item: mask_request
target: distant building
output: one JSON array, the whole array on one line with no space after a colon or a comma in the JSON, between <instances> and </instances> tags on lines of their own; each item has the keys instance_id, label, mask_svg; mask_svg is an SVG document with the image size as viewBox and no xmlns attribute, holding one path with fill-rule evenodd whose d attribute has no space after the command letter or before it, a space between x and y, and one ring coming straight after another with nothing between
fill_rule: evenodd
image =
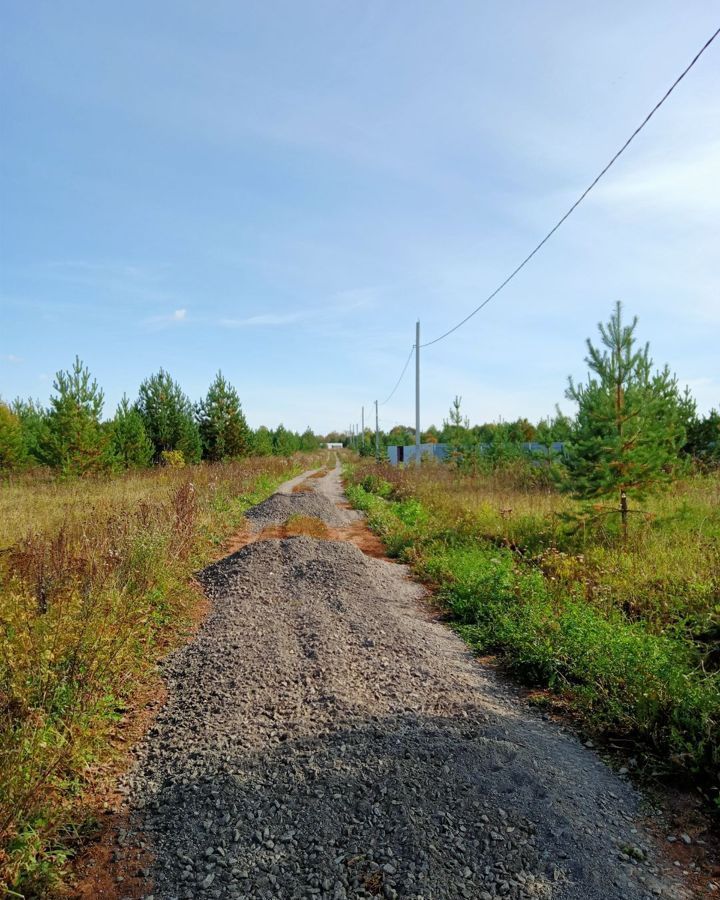
<instances>
[{"instance_id":1,"label":"distant building","mask_svg":"<svg viewBox=\"0 0 720 900\"><path fill-rule=\"evenodd\" d=\"M387 446L388 458L392 465L401 464L416 460L416 445L410 445L406 446L398 445ZM433 458L441 460L445 459L448 454L448 448L446 444L432 443L420 444L420 455L421 459L428 458Z\"/></svg>"},{"instance_id":2,"label":"distant building","mask_svg":"<svg viewBox=\"0 0 720 900\"><path fill-rule=\"evenodd\" d=\"M518 446L539 464L544 460L549 460L564 455L564 442L554 442L549 446L536 442L524 442ZM403 446L391 445L387 447L388 459L392 465L404 464L416 460L416 445ZM420 444L420 451L421 459L430 458L446 460L450 453L449 445L440 443L432 444ZM476 449L482 454L491 448L489 444L478 444Z\"/></svg>"},{"instance_id":3,"label":"distant building","mask_svg":"<svg viewBox=\"0 0 720 900\"><path fill-rule=\"evenodd\" d=\"M326 444L326 448L330 450L341 449L343 448L343 444L340 442L327 442Z\"/></svg>"}]
</instances>

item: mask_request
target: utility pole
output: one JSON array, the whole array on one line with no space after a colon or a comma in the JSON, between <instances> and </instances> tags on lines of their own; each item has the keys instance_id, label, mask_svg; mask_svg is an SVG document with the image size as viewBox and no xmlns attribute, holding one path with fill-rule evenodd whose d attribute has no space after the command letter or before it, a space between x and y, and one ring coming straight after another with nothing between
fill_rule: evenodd
<instances>
[{"instance_id":1,"label":"utility pole","mask_svg":"<svg viewBox=\"0 0 720 900\"><path fill-rule=\"evenodd\" d=\"M361 406L361 443L362 449L364 449L365 443L365 427L364 410L364 406Z\"/></svg>"},{"instance_id":2,"label":"utility pole","mask_svg":"<svg viewBox=\"0 0 720 900\"><path fill-rule=\"evenodd\" d=\"M415 345L416 367L416 430L415 439L416 455L415 463L418 467L421 463L420 450L421 437L420 432L420 358L419 354L420 346L420 321L418 320L416 324L416 341Z\"/></svg>"},{"instance_id":3,"label":"utility pole","mask_svg":"<svg viewBox=\"0 0 720 900\"><path fill-rule=\"evenodd\" d=\"M375 400L375 441L376 461L379 462L380 460L379 443L379 431L378 408L378 402L379 401Z\"/></svg>"}]
</instances>

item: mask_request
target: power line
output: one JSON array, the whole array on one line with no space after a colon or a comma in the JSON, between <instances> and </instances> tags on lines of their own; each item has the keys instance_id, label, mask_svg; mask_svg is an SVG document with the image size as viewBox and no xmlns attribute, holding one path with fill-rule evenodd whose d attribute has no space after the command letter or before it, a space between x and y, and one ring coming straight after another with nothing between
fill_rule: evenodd
<instances>
[{"instance_id":1,"label":"power line","mask_svg":"<svg viewBox=\"0 0 720 900\"><path fill-rule=\"evenodd\" d=\"M404 365L401 373L394 387L388 397L379 405L383 406L387 404L393 396L398 388L403 379L414 351L415 346L414 343L411 347L410 352Z\"/></svg>"},{"instance_id":2,"label":"power line","mask_svg":"<svg viewBox=\"0 0 720 900\"><path fill-rule=\"evenodd\" d=\"M690 63L676 79L666 92L622 146L568 210L537 245L496 289L478 306L463 319L443 334L424 344L420 344L421 348L429 347L441 341L460 328L483 308L518 274L569 217L644 128L650 120L717 37L720 33L719 27L697 53Z\"/></svg>"}]
</instances>

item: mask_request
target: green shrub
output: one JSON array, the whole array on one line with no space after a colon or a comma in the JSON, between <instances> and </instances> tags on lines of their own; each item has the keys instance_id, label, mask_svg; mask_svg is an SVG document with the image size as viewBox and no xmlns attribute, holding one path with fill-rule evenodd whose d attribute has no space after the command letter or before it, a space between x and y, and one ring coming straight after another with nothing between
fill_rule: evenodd
<instances>
[{"instance_id":1,"label":"green shrub","mask_svg":"<svg viewBox=\"0 0 720 900\"><path fill-rule=\"evenodd\" d=\"M173 468L181 468L185 466L185 460L182 451L178 450L161 450L159 461L162 466Z\"/></svg>"},{"instance_id":2,"label":"green shrub","mask_svg":"<svg viewBox=\"0 0 720 900\"><path fill-rule=\"evenodd\" d=\"M23 461L23 450L22 427L19 417L13 413L7 405L0 402L0 471L17 469Z\"/></svg>"}]
</instances>

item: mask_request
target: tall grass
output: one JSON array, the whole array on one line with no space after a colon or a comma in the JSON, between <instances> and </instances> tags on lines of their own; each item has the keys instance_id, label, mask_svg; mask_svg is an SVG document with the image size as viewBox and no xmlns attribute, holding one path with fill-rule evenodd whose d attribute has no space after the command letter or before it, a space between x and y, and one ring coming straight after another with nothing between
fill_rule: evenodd
<instances>
[{"instance_id":1,"label":"tall grass","mask_svg":"<svg viewBox=\"0 0 720 900\"><path fill-rule=\"evenodd\" d=\"M30 895L58 891L64 863L86 814L82 795L92 781L93 767L109 758L112 737L139 687L150 680L158 657L186 631L199 597L191 582L192 572L211 559L226 536L241 524L245 509L267 496L277 484L312 462L264 458L232 463L145 472L114 479L65 482L27 476L0 487L0 883Z\"/></svg>"},{"instance_id":2,"label":"tall grass","mask_svg":"<svg viewBox=\"0 0 720 900\"><path fill-rule=\"evenodd\" d=\"M519 468L471 477L444 465L401 469L360 465L354 469L348 494L355 505L367 511L371 526L381 535L389 551L411 563L420 576L434 585L461 634L477 649L499 653L519 676L532 684L548 686L564 695L594 728L641 743L653 750L655 762L693 777L718 795L720 754L720 482L717 475L700 475L677 485L673 493L654 499L633 515L629 544L622 540L618 527L608 516L588 516L548 486L531 482Z\"/></svg>"}]
</instances>

